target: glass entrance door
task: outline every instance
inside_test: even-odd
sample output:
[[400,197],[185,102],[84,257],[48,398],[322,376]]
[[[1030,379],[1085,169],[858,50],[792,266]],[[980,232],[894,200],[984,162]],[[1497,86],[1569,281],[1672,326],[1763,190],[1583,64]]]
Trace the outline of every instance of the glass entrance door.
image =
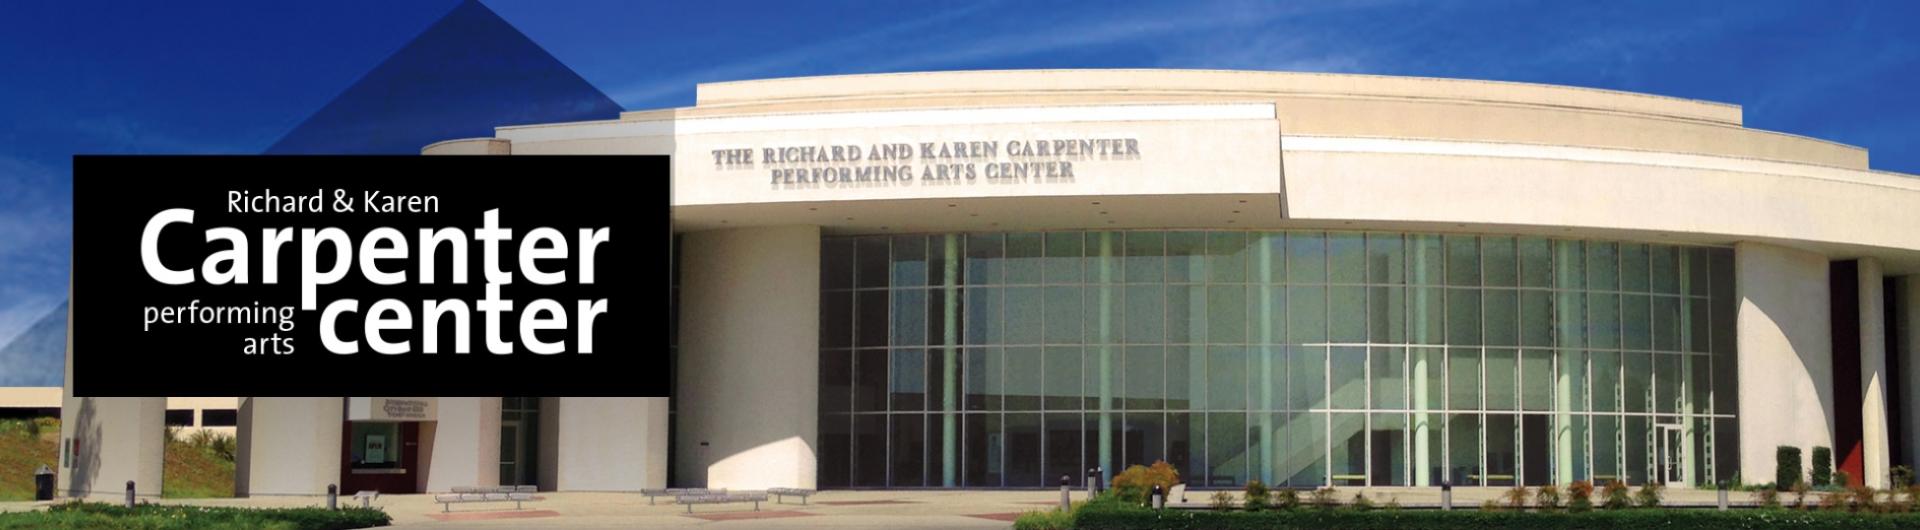
[[1684,485],[1683,481],[1684,477],[1682,470],[1684,469],[1683,454],[1684,442],[1680,425],[1667,424],[1658,426],[1657,432],[1658,436],[1659,454],[1657,462],[1658,470],[1657,477],[1661,483],[1669,486]]
[[499,483],[503,485],[517,485],[526,483],[522,475],[523,467],[519,464],[523,461],[522,446],[520,439],[520,426],[518,421],[503,421],[501,425],[500,442],[500,469]]

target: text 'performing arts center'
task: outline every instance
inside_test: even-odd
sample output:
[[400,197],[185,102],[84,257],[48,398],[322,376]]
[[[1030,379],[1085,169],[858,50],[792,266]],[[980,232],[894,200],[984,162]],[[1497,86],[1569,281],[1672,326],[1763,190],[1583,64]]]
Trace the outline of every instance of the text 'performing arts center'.
[[1089,70],[932,73],[769,80],[701,85],[696,107],[626,113],[617,120],[499,128],[494,138],[437,143],[427,154],[673,154],[677,276],[676,394],[672,399],[670,482],[717,487],[1039,487],[1165,459],[1195,486],[1233,486],[1253,479],[1297,486],[1533,485],[1586,480],[1695,486],[1772,478],[1775,446],[1833,447],[1838,468],[1883,485],[1893,464],[1914,464],[1920,372],[1911,335],[1920,293],[1903,278],[1920,270],[1920,177],[1869,170],[1864,149],[1742,127],[1739,106],[1591,89],[1460,80],[1253,72]]
[[1254,480],[1293,486],[1514,486],[1590,480],[1692,487],[1772,480],[1776,446],[1832,447],[1836,468],[1865,483],[1886,486],[1893,466],[1920,464],[1920,344],[1920,178],[1870,169],[1865,149],[1743,127],[1740,106],[1594,89],[1466,80],[1231,71],[1068,70],[923,73],[764,80],[700,85],[695,107],[628,112],[604,121],[499,127],[493,137],[427,145],[426,155],[672,154],[673,158],[673,398],[423,398],[429,419],[384,417],[380,398],[332,404],[254,398],[253,425],[335,421],[318,441],[272,432],[240,464],[253,482],[303,492],[352,475],[356,435],[376,436],[423,463],[405,475],[416,490],[498,482],[564,490],[633,490],[667,486],[869,488],[1038,488],[1165,459],[1194,487],[1228,487]]

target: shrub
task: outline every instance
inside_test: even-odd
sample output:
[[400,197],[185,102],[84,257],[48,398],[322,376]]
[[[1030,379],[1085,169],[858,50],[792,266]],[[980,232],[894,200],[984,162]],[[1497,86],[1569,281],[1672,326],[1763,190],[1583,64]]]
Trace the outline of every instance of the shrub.
[[1355,494],[1354,498],[1350,502],[1349,507],[1354,510],[1359,511],[1365,511],[1372,510],[1374,507],[1372,500],[1366,496],[1364,492],[1360,492]]
[[1117,497],[1128,502],[1144,504],[1150,501],[1152,486],[1157,485],[1161,486],[1163,494],[1170,492],[1173,486],[1179,484],[1179,476],[1177,470],[1165,461],[1157,461],[1150,467],[1135,465],[1129,467],[1113,479],[1112,490]]
[[45,512],[0,513],[0,528],[138,528],[142,529],[259,528],[302,530],[338,530],[384,526],[390,523],[390,517],[379,509],[351,508],[332,510],[320,508],[246,508],[143,504],[133,508],[102,503],[80,502],[65,502],[50,505]]
[[1329,510],[1338,506],[1337,496],[1338,492],[1335,488],[1329,486],[1316,489],[1310,493],[1310,501],[1313,506],[1325,510]]
[[1675,530],[1792,528],[1800,530],[1871,530],[1920,527],[1920,514],[1882,514],[1835,512],[1793,512],[1778,510],[1745,510],[1675,509],[1600,511],[1576,513],[1501,510],[1499,501],[1489,503],[1496,511],[1384,510],[1361,511],[1345,509],[1326,511],[1216,512],[1179,510],[1155,511],[1116,502],[1090,504],[1075,514],[1075,528],[1096,528],[1106,530],[1153,530],[1354,528],[1399,530],[1443,530],[1598,529]]
[[1824,484],[1816,484],[1816,487],[1831,490],[1843,490],[1851,486],[1851,475],[1844,471],[1834,471],[1831,476],[1831,482]]
[[1819,509],[1830,511],[1844,509],[1847,505],[1850,494],[1844,492],[1828,491],[1821,494],[1819,500]]
[[1397,500],[1397,496],[1392,496],[1390,495],[1386,503],[1382,504],[1382,508],[1386,510],[1399,510],[1403,507],[1401,505]]
[[1896,465],[1891,468],[1890,473],[1891,486],[1895,489],[1900,490],[1904,490],[1913,485],[1915,476],[1913,468],[1906,465]]
[[1583,512],[1593,509],[1592,498],[1594,490],[1593,485],[1588,481],[1582,480],[1571,483],[1568,490],[1569,495],[1568,502],[1568,506],[1571,510]]
[[1622,509],[1631,507],[1632,503],[1630,497],[1629,489],[1624,482],[1618,480],[1608,481],[1603,490],[1604,502],[1604,507],[1608,509]]
[[1211,497],[1211,505],[1214,510],[1221,511],[1228,511],[1234,509],[1237,501],[1231,492],[1222,490],[1214,493]]
[[1524,510],[1527,506],[1528,502],[1532,496],[1530,492],[1525,486],[1514,486],[1505,492],[1502,497],[1505,501],[1506,508],[1517,510]]
[[1641,487],[1635,494],[1635,499],[1638,506],[1649,508],[1656,508],[1661,505],[1662,491],[1664,487],[1660,484],[1652,482],[1648,482]]
[[1480,507],[1480,511],[1493,512],[1501,511],[1501,505],[1496,500],[1488,499],[1483,501]]
[[1822,446],[1815,446],[1812,450],[1811,475],[1810,482],[1814,487],[1826,486],[1833,483],[1832,466],[1832,452],[1830,448]]
[[1286,510],[1291,510],[1296,509],[1301,505],[1301,500],[1297,490],[1289,488],[1280,488],[1275,496],[1277,499],[1276,506],[1281,509]]
[[1789,446],[1777,446],[1776,451],[1776,478],[1774,483],[1783,489],[1791,486],[1802,480],[1802,464],[1800,448]]
[[1794,483],[1791,490],[1794,494],[1794,500],[1792,507],[1796,509],[1801,509],[1806,507],[1806,498],[1813,488],[1804,480],[1799,480]]
[[1556,485],[1548,484],[1540,487],[1535,496],[1535,506],[1543,510],[1556,510],[1561,508],[1562,497],[1559,489]]
[[1071,530],[1074,526],[1073,511],[1056,510],[1031,511],[1022,514],[1014,521],[1013,530]]
[[1244,500],[1243,505],[1247,511],[1262,511],[1269,507],[1271,498],[1269,488],[1260,480],[1249,480],[1244,489]]
[[1879,492],[1873,488],[1864,485],[1850,488],[1847,493],[1849,504],[1849,509],[1854,511],[1877,512],[1882,509],[1878,499]]
[[1756,504],[1766,508],[1776,508],[1780,507],[1779,492],[1772,488],[1762,488],[1753,490]]

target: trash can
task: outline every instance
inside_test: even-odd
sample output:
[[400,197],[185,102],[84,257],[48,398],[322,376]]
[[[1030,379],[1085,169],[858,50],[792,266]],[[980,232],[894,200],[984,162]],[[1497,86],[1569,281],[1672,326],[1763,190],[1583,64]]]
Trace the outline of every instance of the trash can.
[[55,476],[53,471],[47,466],[43,464],[36,470],[34,478],[36,487],[35,500],[42,501],[52,500],[54,495],[55,483]]

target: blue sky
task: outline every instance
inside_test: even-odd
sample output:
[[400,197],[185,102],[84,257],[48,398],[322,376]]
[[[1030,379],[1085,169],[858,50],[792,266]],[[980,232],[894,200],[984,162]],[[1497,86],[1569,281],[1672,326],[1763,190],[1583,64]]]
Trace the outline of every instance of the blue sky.
[[[1570,2],[1449,1],[1256,2],[1233,0],[1165,2],[684,2],[492,0],[483,2],[627,109],[691,105],[697,82],[789,76],[924,70],[1032,68],[1214,68],[1317,71],[1470,78],[1577,85],[1727,102],[1745,106],[1746,125],[1867,147],[1875,168],[1920,174],[1920,99],[1911,95],[1920,82],[1920,1]],[[454,6],[455,0],[381,1],[354,0],[277,4],[234,2],[81,2],[16,2],[0,8],[0,273],[0,344],[63,299],[70,244],[70,155],[77,153],[256,153],[265,148]]]

